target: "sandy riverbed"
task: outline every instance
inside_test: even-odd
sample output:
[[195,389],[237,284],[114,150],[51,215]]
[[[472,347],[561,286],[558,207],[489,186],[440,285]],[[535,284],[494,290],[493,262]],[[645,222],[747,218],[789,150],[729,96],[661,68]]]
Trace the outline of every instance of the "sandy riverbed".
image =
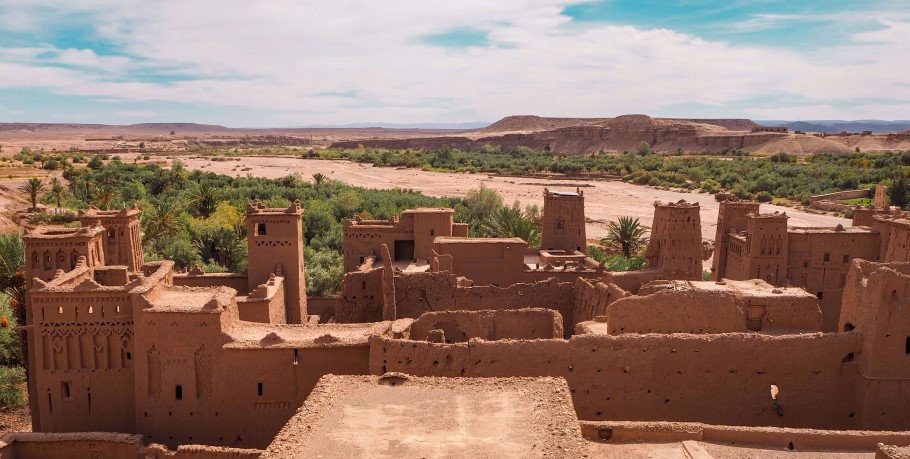
[[[214,162],[204,158],[181,158],[189,169],[196,169],[235,176],[251,175],[269,178],[278,178],[297,173],[306,179],[317,172],[352,185],[380,189],[410,188],[432,196],[463,197],[482,183],[499,192],[508,204],[518,199],[523,205],[536,204],[542,206],[544,187],[565,190],[581,185],[586,199],[586,214],[589,219],[598,221],[587,225],[587,238],[594,239],[605,237],[607,223],[621,216],[639,217],[645,226],[651,226],[654,201],[679,201],[698,202],[701,207],[702,233],[705,239],[714,240],[719,205],[713,195],[662,190],[615,181],[574,181],[509,177],[493,177],[483,174],[464,174],[429,172],[413,169],[386,168],[340,160],[320,160],[289,157],[273,157],[251,156],[238,161]],[[791,208],[763,205],[763,212],[782,211],[790,216],[789,225],[800,227],[832,227],[838,224],[849,225],[848,219],[825,215],[811,214]],[[240,171],[244,168],[252,168],[247,171]]]

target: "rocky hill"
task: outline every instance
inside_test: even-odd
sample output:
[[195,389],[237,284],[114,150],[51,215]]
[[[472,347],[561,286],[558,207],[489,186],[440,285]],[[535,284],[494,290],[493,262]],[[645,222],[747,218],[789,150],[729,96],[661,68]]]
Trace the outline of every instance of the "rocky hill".
[[677,119],[653,118],[646,115],[625,115],[613,118],[549,118],[525,115],[507,117],[483,129],[455,135],[402,138],[371,139],[335,142],[332,146],[339,148],[368,147],[427,150],[448,147],[477,151],[487,145],[509,150],[520,146],[569,154],[590,154],[601,151],[612,152],[635,151],[641,142],[647,142],[655,152],[715,153],[739,149],[756,154],[773,154],[783,151],[801,155],[823,152],[843,154],[851,152],[858,148],[862,151],[900,150],[910,148],[910,139],[904,134],[878,134],[870,136],[814,135],[789,133],[751,132],[757,123],[744,119]]

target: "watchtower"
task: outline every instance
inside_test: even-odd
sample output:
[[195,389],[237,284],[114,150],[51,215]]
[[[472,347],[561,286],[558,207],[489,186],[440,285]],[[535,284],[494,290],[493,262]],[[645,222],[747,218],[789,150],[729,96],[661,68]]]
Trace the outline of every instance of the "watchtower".
[[788,243],[787,214],[776,212],[772,214],[748,214],[746,267],[746,274],[748,279],[762,279],[773,285],[784,285],[788,275]]
[[655,203],[654,219],[648,246],[646,252],[647,263],[649,267],[658,268],[670,279],[691,280],[701,280],[702,276],[701,266],[704,250],[701,236],[700,213],[700,207],[698,203],[688,203],[682,200],[676,203]]
[[719,280],[726,277],[729,240],[729,235],[738,233],[747,230],[749,214],[759,212],[760,203],[753,201],[720,201],[716,228],[715,249],[712,270],[712,280]]
[[552,191],[544,188],[544,202],[541,238],[541,249],[548,250],[564,250],[570,252],[577,251],[585,253],[586,249],[585,216],[584,211],[584,193],[579,189],[574,192],[566,192]]
[[267,282],[273,273],[284,277],[287,323],[292,324],[304,323],[307,316],[307,308],[302,221],[303,210],[298,200],[287,208],[267,208],[257,201],[247,205],[246,215],[248,250],[248,285],[250,291]]
[[104,238],[104,264],[108,266],[120,265],[126,266],[129,272],[139,272],[144,264],[144,260],[140,229],[139,217],[141,212],[135,204],[132,208],[108,211],[100,210],[93,206],[86,210],[80,210],[78,216],[83,227],[90,227],[100,224],[106,231]]

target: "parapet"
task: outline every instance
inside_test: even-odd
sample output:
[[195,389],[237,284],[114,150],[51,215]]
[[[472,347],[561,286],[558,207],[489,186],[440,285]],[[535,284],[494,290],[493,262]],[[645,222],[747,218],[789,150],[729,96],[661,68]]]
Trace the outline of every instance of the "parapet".
[[288,208],[270,208],[266,207],[258,200],[257,200],[247,204],[246,211],[246,215],[264,215],[289,214],[302,215],[303,211],[299,200],[295,200]]
[[101,210],[91,204],[88,209],[83,210],[79,210],[77,215],[80,220],[87,219],[104,219],[121,217],[122,218],[138,216],[142,213],[137,205],[135,203],[134,206],[130,208],[126,208],[115,210]]
[[680,200],[674,203],[670,202],[664,203],[660,201],[655,201],[653,205],[656,208],[660,207],[667,208],[676,208],[693,209],[701,207],[698,202],[690,203],[684,200]]
[[98,225],[83,227],[69,227],[58,225],[41,225],[36,227],[28,229],[23,237],[28,245],[31,241],[52,240],[62,240],[74,238],[91,238],[104,232],[104,228]]

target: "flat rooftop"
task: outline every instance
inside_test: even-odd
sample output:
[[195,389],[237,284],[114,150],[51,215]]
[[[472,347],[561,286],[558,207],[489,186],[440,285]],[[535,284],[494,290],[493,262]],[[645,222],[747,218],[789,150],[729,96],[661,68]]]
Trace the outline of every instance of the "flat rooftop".
[[582,437],[567,384],[563,378],[448,378],[414,377],[392,373],[381,376],[324,376],[302,406],[271,443],[262,458],[335,457],[412,458],[498,458],[581,457],[586,454],[587,445]]
[[206,287],[191,287],[166,285],[161,288],[158,293],[151,301],[152,307],[145,309],[149,312],[189,312],[216,313],[221,311],[231,303],[236,294],[235,290],[225,287],[212,288]]
[[335,324],[304,325],[265,324],[246,322],[239,326],[235,326],[228,334],[232,341],[223,346],[226,349],[277,348],[343,347],[367,344],[370,336],[374,334],[381,335],[386,333],[391,329],[392,321],[371,323]]

